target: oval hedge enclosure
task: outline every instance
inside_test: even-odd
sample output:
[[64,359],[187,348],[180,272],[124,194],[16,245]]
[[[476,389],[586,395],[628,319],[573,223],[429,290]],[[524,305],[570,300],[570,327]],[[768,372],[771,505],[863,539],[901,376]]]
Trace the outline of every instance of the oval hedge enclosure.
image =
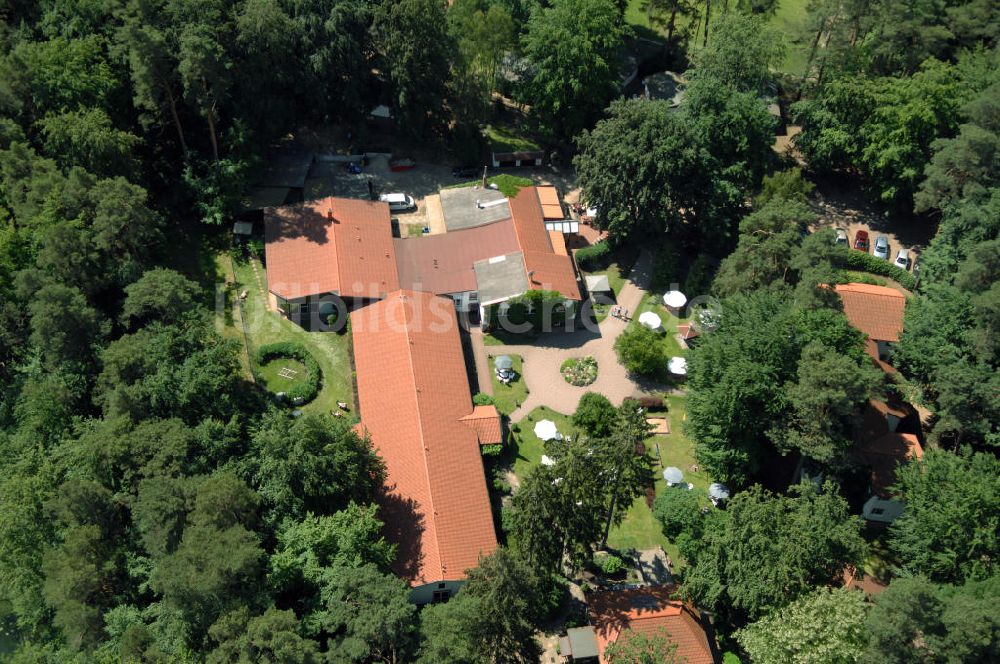
[[[255,364],[259,369],[270,362],[280,358],[289,358],[301,362],[307,370],[307,375],[304,380],[292,386],[286,393],[287,399],[294,404],[297,400],[299,405],[312,401],[317,395],[320,389],[322,373],[318,364],[306,348],[300,344],[292,342],[283,342],[264,345],[258,348],[255,354]],[[262,382],[258,373],[257,378],[258,382]]]

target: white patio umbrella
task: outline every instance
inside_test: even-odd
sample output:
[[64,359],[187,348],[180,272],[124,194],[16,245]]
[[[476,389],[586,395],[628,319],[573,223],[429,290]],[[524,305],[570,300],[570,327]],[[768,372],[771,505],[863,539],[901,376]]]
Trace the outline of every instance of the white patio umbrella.
[[558,433],[555,422],[548,420],[542,420],[535,424],[534,429],[534,434],[541,440],[546,441],[555,438]]
[[501,370],[510,370],[513,366],[513,362],[512,358],[508,355],[500,355],[495,360],[495,368]]
[[670,374],[682,376],[687,375],[687,366],[685,357],[675,356],[670,358],[668,365],[668,370]]
[[666,482],[671,486],[679,484],[683,481],[683,472],[678,467],[667,467],[663,472],[663,476]]
[[554,466],[556,462],[548,456],[543,454],[541,457],[541,464],[544,466]]
[[714,501],[721,501],[726,500],[730,497],[730,493],[728,489],[725,485],[718,483],[712,483],[709,488],[709,496]]
[[657,330],[661,328],[662,322],[660,316],[653,312],[648,311],[641,314],[638,319],[641,324],[653,330]]
[[664,294],[663,299],[664,304],[669,308],[674,309],[678,309],[682,307],[686,304],[687,300],[686,296],[681,291],[671,290]]

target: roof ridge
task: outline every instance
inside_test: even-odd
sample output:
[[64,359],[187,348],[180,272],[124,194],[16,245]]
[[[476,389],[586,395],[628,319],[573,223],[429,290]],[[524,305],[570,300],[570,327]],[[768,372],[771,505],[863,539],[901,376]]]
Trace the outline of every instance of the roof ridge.
[[[415,308],[412,304],[408,312],[404,305],[405,323],[404,327],[405,333],[407,354],[417,413],[417,428],[420,441],[420,453],[424,468],[424,478],[426,482],[431,521],[438,514],[434,506],[434,489],[429,468],[427,454],[428,448],[426,444],[422,402],[420,395],[420,387],[417,383],[417,376],[414,365],[414,354],[412,348],[414,341],[411,335],[411,318],[415,312]],[[441,554],[441,544],[436,523],[432,531],[442,580],[446,578],[444,565]],[[417,295],[417,291],[405,291],[401,289],[396,294],[405,305],[410,297]]]

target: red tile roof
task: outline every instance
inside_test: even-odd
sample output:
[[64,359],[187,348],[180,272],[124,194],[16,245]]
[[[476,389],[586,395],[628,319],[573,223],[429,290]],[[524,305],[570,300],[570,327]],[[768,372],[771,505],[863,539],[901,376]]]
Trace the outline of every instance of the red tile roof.
[[870,468],[871,472],[871,491],[883,497],[891,497],[890,487],[895,484],[897,466],[910,460],[922,458],[923,450],[916,435],[908,433],[889,433],[857,446],[853,449],[853,455],[858,462]]
[[621,638],[627,638],[629,632],[652,634],[664,630],[677,646],[676,654],[679,660],[688,664],[713,664],[714,660],[704,625],[696,608],[682,601],[670,599],[675,590],[674,586],[652,586],[632,589],[598,592],[587,595],[588,609],[597,639],[601,663],[605,663],[604,653],[607,646]]
[[677,331],[683,340],[688,340],[700,337],[699,331],[690,323],[682,324],[677,326]]
[[430,236],[394,240],[399,279],[403,288],[427,291],[437,294],[447,294],[478,290],[473,266],[475,262],[496,256],[519,251],[513,224],[510,218],[480,226]]
[[515,228],[518,242],[522,251],[527,252],[553,253],[553,248],[544,221],[541,204],[535,187],[525,187],[520,189],[516,195],[508,199],[512,218]]
[[571,259],[567,256],[552,253],[534,252],[523,252],[525,265],[528,272],[528,280],[529,288],[536,290],[548,290],[557,291],[567,299],[578,301],[582,299],[581,294]]
[[268,289],[276,295],[290,299],[334,291],[344,297],[380,297],[399,288],[388,206],[384,203],[332,197],[298,204],[266,209],[265,214],[265,231]]
[[494,405],[477,405],[470,414],[462,418],[462,421],[476,432],[480,445],[490,445],[502,443],[502,432],[500,416]]
[[903,294],[893,288],[855,283],[837,285],[835,289],[843,303],[844,312],[852,326],[864,333],[871,339],[879,341],[898,342],[903,328],[903,316],[906,300]]
[[565,215],[561,206],[556,188],[552,186],[539,186],[536,187],[539,200],[542,208],[543,216],[544,220],[561,220],[565,219]]
[[478,563],[479,554],[489,555],[497,545],[477,434],[461,420],[474,412],[453,303],[448,299],[421,292],[396,291],[383,300],[353,312],[351,316],[361,420],[387,467],[388,481],[383,510],[389,538],[398,543],[397,571],[414,585],[465,578],[465,571]]

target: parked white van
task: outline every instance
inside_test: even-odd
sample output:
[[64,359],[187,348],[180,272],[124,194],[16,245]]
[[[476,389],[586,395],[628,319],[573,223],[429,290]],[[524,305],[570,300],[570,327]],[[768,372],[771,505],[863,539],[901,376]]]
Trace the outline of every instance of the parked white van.
[[412,197],[403,193],[390,193],[380,195],[379,201],[388,203],[390,211],[397,212],[407,211],[416,208],[416,204]]

